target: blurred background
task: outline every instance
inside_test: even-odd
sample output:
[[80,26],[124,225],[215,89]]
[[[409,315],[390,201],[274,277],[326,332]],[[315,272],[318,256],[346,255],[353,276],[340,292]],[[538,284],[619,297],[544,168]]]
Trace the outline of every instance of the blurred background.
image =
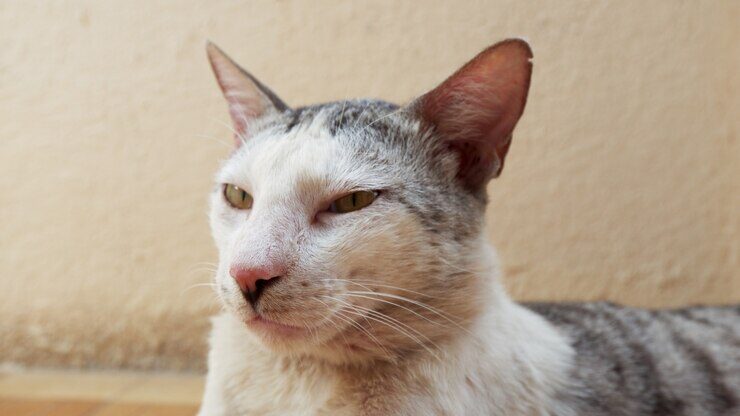
[[435,86],[483,48],[506,37],[526,37],[534,50],[534,72],[527,109],[516,131],[502,178],[491,183],[488,231],[503,260],[506,286],[519,300],[608,300],[647,307],[740,302],[740,148],[738,141],[740,106],[740,1],[519,2],[387,1],[363,2],[317,1],[129,1],[1,1],[0,11],[0,359],[5,368],[75,368],[203,371],[209,316],[219,309],[208,283],[217,256],[207,226],[207,197],[217,165],[230,153],[231,135],[226,107],[205,59],[204,44],[210,38],[293,106],[352,97],[375,97],[403,103]]

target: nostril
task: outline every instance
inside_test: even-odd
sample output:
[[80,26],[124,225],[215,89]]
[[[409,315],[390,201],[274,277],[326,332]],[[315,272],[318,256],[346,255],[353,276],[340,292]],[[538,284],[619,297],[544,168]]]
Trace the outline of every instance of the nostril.
[[276,283],[280,276],[276,276],[268,279],[258,279],[255,283],[255,291],[258,295],[257,296],[265,289],[269,286],[275,283]]
[[261,296],[265,289],[274,284],[280,279],[280,276],[275,276],[270,278],[264,279],[257,279],[254,284],[254,290],[248,290],[246,294],[249,301],[254,305]]

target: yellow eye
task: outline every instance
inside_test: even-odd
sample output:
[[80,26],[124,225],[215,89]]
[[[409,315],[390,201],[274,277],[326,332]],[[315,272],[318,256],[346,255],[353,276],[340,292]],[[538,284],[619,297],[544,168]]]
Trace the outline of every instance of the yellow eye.
[[253,200],[252,196],[245,191],[235,185],[229,184],[224,185],[224,196],[227,202],[234,208],[243,210],[250,209],[252,206]]
[[340,198],[334,201],[331,205],[329,209],[330,212],[339,213],[347,213],[361,209],[371,204],[377,196],[377,192],[371,191],[357,191]]

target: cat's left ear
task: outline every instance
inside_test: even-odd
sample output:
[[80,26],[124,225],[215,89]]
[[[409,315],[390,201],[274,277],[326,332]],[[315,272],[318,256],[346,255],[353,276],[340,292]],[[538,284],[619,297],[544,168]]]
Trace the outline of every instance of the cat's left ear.
[[213,43],[208,42],[206,48],[209,60],[219,85],[229,105],[229,112],[237,135],[235,144],[239,146],[244,138],[248,137],[250,123],[261,117],[286,111],[289,107],[271,91],[254,77],[238,65]]
[[532,69],[532,53],[528,43],[519,39],[510,39],[498,43],[484,50],[437,87],[410,104],[412,111],[444,141],[448,149],[457,153],[459,157],[458,177],[467,188],[476,191],[481,191],[487,182],[501,173],[514,128],[523,112],[527,97]]

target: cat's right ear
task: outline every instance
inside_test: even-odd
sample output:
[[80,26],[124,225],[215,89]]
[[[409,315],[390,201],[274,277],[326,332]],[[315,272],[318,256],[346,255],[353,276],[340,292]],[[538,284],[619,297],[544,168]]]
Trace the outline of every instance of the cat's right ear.
[[238,147],[244,139],[248,138],[250,125],[253,121],[261,117],[286,111],[289,107],[271,91],[249,73],[240,67],[220,49],[209,41],[206,47],[208,58],[222,92],[228,103],[229,111],[236,134],[235,140]]
[[481,192],[488,181],[501,173],[514,128],[523,112],[527,97],[532,69],[532,53],[528,44],[520,39],[508,39],[491,46],[480,53],[437,87],[412,103],[409,107],[420,117],[424,124],[432,128],[452,152],[458,153],[459,161],[458,176],[464,186],[476,192]]

